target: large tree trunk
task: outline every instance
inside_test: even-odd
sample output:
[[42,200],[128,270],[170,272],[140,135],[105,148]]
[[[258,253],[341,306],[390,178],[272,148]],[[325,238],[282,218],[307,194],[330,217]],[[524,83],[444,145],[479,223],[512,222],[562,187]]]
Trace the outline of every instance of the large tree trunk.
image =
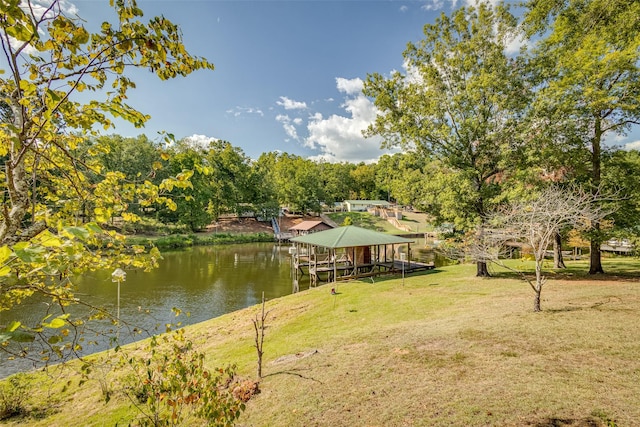
[[562,251],[562,238],[559,232],[555,234],[553,247],[554,255],[554,269],[561,269],[566,268],[563,258]]
[[[478,257],[476,262],[477,270],[476,277],[490,277],[486,260],[485,255],[482,253],[485,251],[484,232],[484,224],[480,224],[477,230],[476,237],[479,245],[481,249],[480,251],[481,255]],[[483,208],[479,208],[479,212],[482,217]],[[482,206],[482,202],[480,202],[479,206]]]
[[476,276],[479,277],[490,277],[490,274],[488,270],[487,263],[483,261],[477,261],[476,266],[477,264],[477,272]]
[[[8,201],[5,195],[0,223],[0,244],[9,245],[28,240],[45,229],[47,225],[42,221],[36,221],[33,217],[30,224],[24,224],[24,220],[28,213],[31,203],[30,196],[29,179],[25,164],[25,143],[20,135],[10,134],[7,139],[11,141],[9,149],[9,157],[5,162],[5,182]],[[23,123],[20,105],[12,105],[15,124],[17,128],[23,127]]]
[[595,231],[595,237],[592,237],[590,244],[590,265],[589,274],[604,274],[604,272],[601,261],[600,241],[598,237],[600,229],[600,224],[601,223],[597,222],[593,224],[592,230]]
[[[601,178],[601,140],[602,136],[601,119],[597,114],[594,123],[594,136],[592,140],[592,191],[596,193],[599,189]],[[589,274],[604,274],[601,260],[600,221],[594,221],[591,228],[592,234],[590,241],[590,265]]]

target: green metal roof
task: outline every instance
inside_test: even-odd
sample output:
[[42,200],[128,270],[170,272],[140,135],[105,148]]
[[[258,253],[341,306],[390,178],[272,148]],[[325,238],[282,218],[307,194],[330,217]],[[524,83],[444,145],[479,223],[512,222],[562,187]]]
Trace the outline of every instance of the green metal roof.
[[382,233],[354,226],[345,226],[293,238],[290,241],[331,248],[339,248],[369,246],[392,244],[412,243],[414,240]]

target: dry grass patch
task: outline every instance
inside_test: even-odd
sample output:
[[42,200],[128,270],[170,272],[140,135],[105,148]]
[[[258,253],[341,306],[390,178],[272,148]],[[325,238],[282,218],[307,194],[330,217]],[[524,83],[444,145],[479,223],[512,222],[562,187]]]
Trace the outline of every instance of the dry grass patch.
[[[264,378],[260,386],[261,393],[252,398],[238,425],[255,426],[606,426],[609,421],[619,426],[631,426],[640,418],[640,359],[640,330],[637,319],[640,308],[640,283],[628,279],[591,281],[586,277],[551,280],[543,292],[542,313],[532,313],[533,296],[527,285],[508,276],[490,279],[475,279],[473,266],[457,266],[406,278],[404,287],[400,278],[341,284],[335,297],[326,286],[268,302],[269,315],[264,346]],[[256,361],[251,320],[260,307],[253,307],[187,328],[187,335],[206,353],[211,367],[236,362],[243,377],[253,376]],[[100,399],[99,384],[94,380],[79,389],[72,387],[64,393],[59,385],[49,386],[60,402],[57,413],[41,420],[29,419],[29,425],[111,425],[131,418],[128,403],[117,396],[106,406]],[[626,275],[635,270],[625,264]],[[71,383],[77,383],[77,377],[70,376]]]
[[[382,316],[365,336],[357,332],[341,338],[339,345],[321,348],[317,356],[290,366],[305,373],[304,377],[274,375],[266,379],[264,387],[275,391],[252,402],[242,425],[385,425],[603,425],[614,420],[619,425],[632,425],[640,416],[634,397],[640,395],[640,363],[636,357],[640,352],[640,333],[636,327],[640,291],[635,283],[598,281],[551,282],[543,295],[546,312],[532,313],[530,305],[532,298],[525,284],[507,280],[480,280],[453,278],[446,286],[438,275],[424,275],[420,285],[415,278],[403,289],[397,286],[376,293],[378,298],[392,299],[393,303],[378,301],[387,313],[394,306],[406,318],[385,324],[382,318],[395,318],[394,314]],[[433,307],[432,298],[453,299],[454,303]],[[429,287],[436,279],[442,284],[437,287]]]

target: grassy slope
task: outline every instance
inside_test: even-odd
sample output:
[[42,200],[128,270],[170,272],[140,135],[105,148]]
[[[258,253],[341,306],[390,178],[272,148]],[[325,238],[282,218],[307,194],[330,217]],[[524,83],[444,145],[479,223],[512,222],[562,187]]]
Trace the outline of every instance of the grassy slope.
[[373,230],[384,233],[402,233],[403,231],[396,228],[385,219],[375,216],[365,212],[342,212],[338,213],[331,213],[327,215],[340,226],[343,225],[345,219],[348,215],[352,220],[352,224],[356,226]]
[[[406,233],[406,232],[397,228],[385,219],[363,212],[341,212],[337,213],[331,213],[327,214],[330,218],[341,226],[347,216],[351,217],[354,225],[361,227],[366,228],[385,233],[393,234]],[[404,211],[403,214],[403,219],[398,221],[400,224],[409,228],[413,232],[425,232],[433,229],[428,220],[429,216],[423,213],[409,212]]]
[[[401,280],[397,278],[376,281],[340,283],[337,296],[332,296],[328,285],[269,302],[262,393],[252,399],[240,421],[241,426],[367,426],[604,425],[609,418],[621,426],[634,425],[640,418],[640,332],[638,314],[640,307],[640,283],[632,277],[604,277],[594,281],[577,273],[585,269],[585,264],[572,264],[575,274],[552,279],[543,292],[543,313],[532,313],[533,293],[525,284],[505,275],[490,279],[475,279],[473,266],[455,266]],[[257,306],[190,327],[188,332],[200,349],[206,351],[212,364],[236,361],[243,376],[255,375],[252,322]],[[58,401],[58,412],[41,420],[22,420],[29,425],[112,425],[130,420],[126,400],[117,396],[105,405],[101,400],[97,381],[89,381],[78,393],[73,387],[61,394],[62,377],[42,390]],[[640,263],[606,262],[604,268],[622,270],[638,276]]]

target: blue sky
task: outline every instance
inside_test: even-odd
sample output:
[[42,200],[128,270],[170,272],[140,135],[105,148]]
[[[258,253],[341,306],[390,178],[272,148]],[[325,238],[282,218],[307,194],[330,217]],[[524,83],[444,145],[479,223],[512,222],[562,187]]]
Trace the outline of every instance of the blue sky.
[[[402,67],[402,54],[408,41],[420,41],[424,24],[433,22],[441,12],[450,13],[453,7],[462,5],[465,0],[430,0],[414,1],[392,0],[223,0],[138,0],[146,19],[161,14],[181,27],[186,47],[192,54],[205,57],[216,65],[215,71],[198,71],[185,78],[161,81],[148,71],[136,70],[130,74],[138,87],[129,93],[129,104],[152,117],[144,129],[136,129],[124,122],[118,122],[112,133],[133,137],[143,132],[153,140],[161,130],[174,134],[177,139],[192,137],[197,140],[216,138],[227,140],[254,159],[262,153],[275,150],[331,161],[371,161],[383,154],[379,138],[363,139],[361,132],[376,114],[371,102],[360,94],[361,83],[369,73],[387,74]],[[88,26],[98,25],[113,15],[107,0],[64,0],[75,6],[78,15],[87,21]],[[617,145],[635,141],[640,149],[640,132],[616,141]]]
[[[402,66],[402,53],[408,41],[421,39],[423,25],[434,20],[439,13],[429,1],[303,1],[223,1],[211,0],[189,1],[138,1],[147,18],[161,14],[181,26],[186,47],[193,54],[205,57],[215,64],[215,71],[199,71],[185,78],[161,81],[148,72],[131,73],[138,87],[129,94],[129,103],[152,117],[145,129],[140,130],[120,122],[113,132],[131,137],[144,132],[152,138],[162,129],[180,138],[196,135],[200,138],[212,137],[227,140],[254,159],[264,152],[276,150],[335,161],[369,161],[383,154],[378,139],[364,139],[360,132],[375,115],[372,104],[360,94],[361,84],[369,72],[387,73]],[[79,15],[89,22],[102,21],[110,12],[105,2],[74,0]]]

